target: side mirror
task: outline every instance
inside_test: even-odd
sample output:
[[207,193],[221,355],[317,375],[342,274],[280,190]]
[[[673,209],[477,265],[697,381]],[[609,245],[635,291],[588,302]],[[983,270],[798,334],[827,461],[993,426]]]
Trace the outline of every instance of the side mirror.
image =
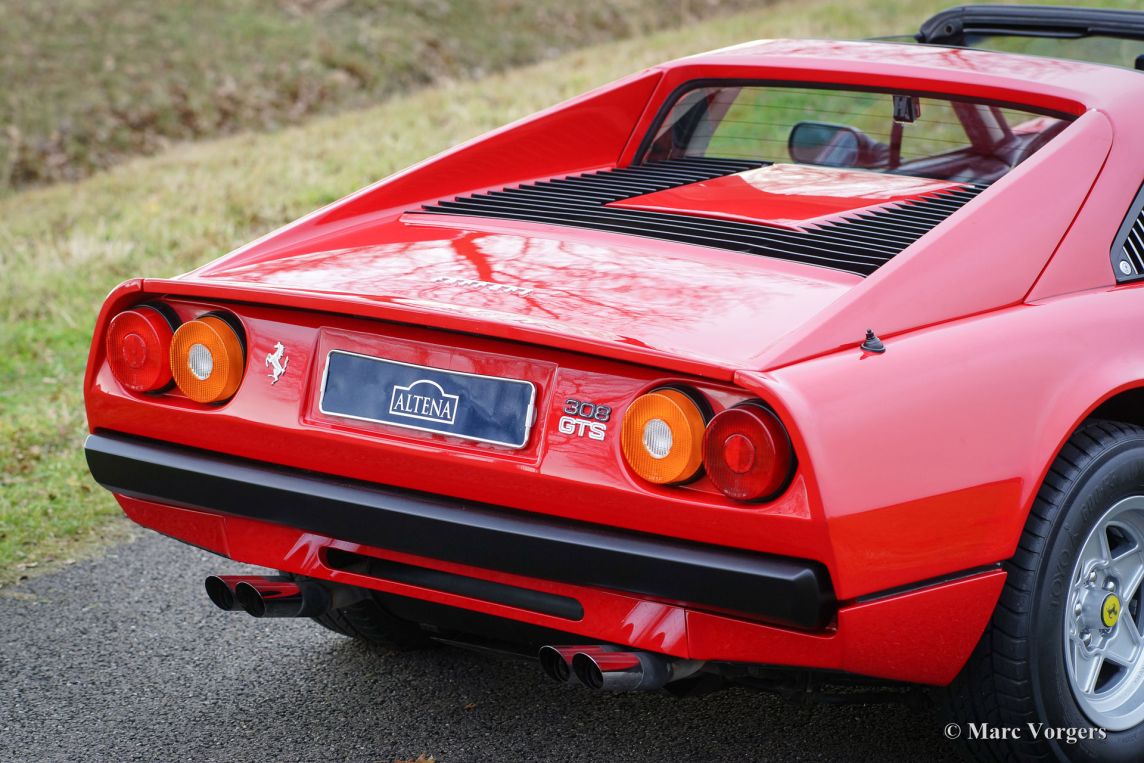
[[805,121],[797,123],[792,127],[788,140],[788,148],[791,159],[796,163],[835,167],[856,167],[861,165],[865,147],[873,142],[870,138],[860,131],[849,126],[818,122]]

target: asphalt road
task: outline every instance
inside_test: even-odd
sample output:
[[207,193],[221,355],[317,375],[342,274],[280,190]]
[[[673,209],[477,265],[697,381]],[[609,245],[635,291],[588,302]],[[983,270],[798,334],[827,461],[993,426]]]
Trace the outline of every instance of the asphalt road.
[[452,648],[394,655],[332,634],[309,621],[261,620],[216,610],[202,592],[204,575],[238,570],[235,564],[151,533],[96,560],[0,590],[0,761],[364,761],[382,763],[432,754],[439,761],[780,761],[925,760],[929,763],[958,759],[935,713],[895,705],[794,707],[765,695],[735,690],[682,701],[666,695],[608,695],[549,683],[531,663],[502,661]]

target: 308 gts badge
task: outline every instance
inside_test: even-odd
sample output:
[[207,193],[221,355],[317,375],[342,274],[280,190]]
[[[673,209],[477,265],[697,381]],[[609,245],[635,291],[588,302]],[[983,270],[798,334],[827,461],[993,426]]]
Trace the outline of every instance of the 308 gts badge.
[[605,439],[607,428],[607,423],[610,419],[612,410],[610,406],[597,405],[590,402],[573,399],[566,399],[563,409],[564,415],[559,419],[558,429],[561,433],[601,441]]

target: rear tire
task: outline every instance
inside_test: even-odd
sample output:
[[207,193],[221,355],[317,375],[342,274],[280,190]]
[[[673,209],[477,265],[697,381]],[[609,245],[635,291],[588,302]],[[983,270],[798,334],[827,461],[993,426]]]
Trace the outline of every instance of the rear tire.
[[[1014,557],[1003,565],[1009,575],[994,614],[966,667],[944,692],[947,713],[957,725],[967,752],[980,761],[1086,761],[1133,762],[1144,760],[1144,723],[1136,718],[1144,712],[1144,648],[1138,637],[1144,616],[1138,571],[1126,574],[1128,560],[1135,571],[1136,553],[1144,560],[1144,427],[1096,420],[1084,423],[1065,445],[1038,493]],[[1097,672],[1086,689],[1081,688],[1075,668],[1103,656],[1102,648],[1121,636],[1140,647],[1122,652]],[[1102,607],[1114,591],[1123,598],[1121,614],[1111,627],[1101,621]],[[1100,697],[1106,701],[1118,685],[1124,696],[1115,713],[1101,713]],[[1074,730],[1072,739],[1035,734],[1029,724],[1043,724],[1040,729]],[[982,739],[982,727],[995,732],[1017,728],[1020,738]],[[1099,561],[1101,547],[1108,564]]]

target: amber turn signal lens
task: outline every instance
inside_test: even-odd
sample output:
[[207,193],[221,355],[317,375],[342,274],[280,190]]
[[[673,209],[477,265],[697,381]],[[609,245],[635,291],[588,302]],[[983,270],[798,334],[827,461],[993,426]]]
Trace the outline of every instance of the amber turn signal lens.
[[702,465],[702,445],[705,421],[700,408],[688,395],[678,390],[665,388],[652,391],[636,399],[625,412],[622,426],[621,445],[626,462],[641,478],[656,484],[670,484],[688,481],[698,473]]
[[168,360],[173,331],[166,317],[155,308],[143,305],[117,314],[111,321],[106,334],[105,349],[109,366],[114,377],[126,388],[138,392],[149,392],[159,390],[168,385],[172,377]]
[[170,366],[176,385],[188,398],[201,403],[215,403],[224,401],[235,395],[244,373],[245,361],[242,344],[234,329],[223,319],[214,315],[207,315],[184,324],[174,333],[170,353]]
[[704,437],[704,462],[711,481],[728,497],[741,501],[758,501],[773,497],[787,484],[794,467],[794,453],[786,430],[775,414],[758,401],[749,401],[723,411],[712,418]]

